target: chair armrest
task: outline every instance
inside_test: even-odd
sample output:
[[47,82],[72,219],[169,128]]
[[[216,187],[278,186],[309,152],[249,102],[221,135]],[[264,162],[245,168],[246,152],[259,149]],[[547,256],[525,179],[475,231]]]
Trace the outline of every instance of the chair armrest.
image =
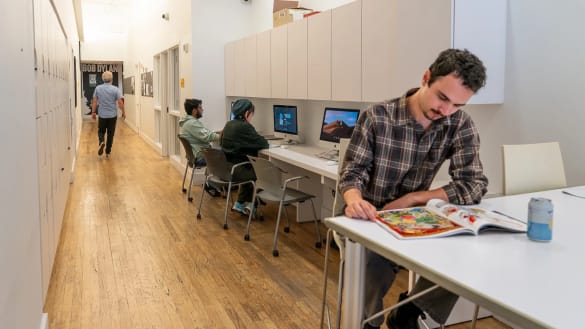
[[247,161],[245,162],[238,163],[232,166],[231,171],[232,172],[230,172],[232,176],[233,176],[235,168],[239,167],[246,164],[251,164],[251,162]]
[[283,184],[285,188],[287,187],[288,183],[305,178],[309,179],[309,177],[305,175],[303,176],[298,176],[289,178],[285,180]]

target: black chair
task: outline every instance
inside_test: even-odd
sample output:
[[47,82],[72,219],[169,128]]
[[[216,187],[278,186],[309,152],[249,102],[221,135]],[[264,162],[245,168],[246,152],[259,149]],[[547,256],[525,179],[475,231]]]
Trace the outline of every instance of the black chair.
[[191,188],[193,184],[194,174],[195,176],[196,171],[200,171],[205,167],[198,167],[196,164],[196,158],[193,154],[192,148],[189,142],[183,137],[177,135],[177,136],[184,148],[186,155],[187,162],[185,168],[182,184],[182,192],[186,194],[187,190],[184,185],[189,167],[192,168],[190,181],[188,191],[188,202],[192,202],[193,198],[191,195]]
[[[225,154],[221,148],[204,148],[200,151],[206,162],[205,184],[221,187],[226,191],[226,202],[224,214],[224,223],[223,228],[228,229],[227,218],[228,208],[230,205],[231,192],[233,186],[239,186],[246,183],[254,183],[250,180],[242,181],[236,180],[233,176],[235,169],[244,165],[249,164],[249,162],[244,162],[233,165],[227,161]],[[202,188],[197,219],[201,220],[201,209],[205,192]]]

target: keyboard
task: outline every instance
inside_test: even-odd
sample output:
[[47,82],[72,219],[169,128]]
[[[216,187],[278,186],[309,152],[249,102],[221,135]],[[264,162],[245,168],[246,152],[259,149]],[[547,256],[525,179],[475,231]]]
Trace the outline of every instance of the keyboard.
[[318,157],[329,161],[338,161],[339,159],[339,155],[335,152],[327,151],[325,151],[323,152],[317,153],[314,155]]
[[276,135],[264,135],[266,136],[262,136],[267,140],[283,140],[283,138],[275,136]]

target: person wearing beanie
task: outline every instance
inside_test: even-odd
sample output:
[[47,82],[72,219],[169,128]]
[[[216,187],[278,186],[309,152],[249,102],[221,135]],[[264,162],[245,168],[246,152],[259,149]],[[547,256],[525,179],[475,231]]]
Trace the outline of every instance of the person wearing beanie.
[[[211,147],[211,142],[219,140],[221,131],[217,132],[213,132],[206,128],[200,120],[202,118],[204,110],[202,104],[202,100],[196,99],[186,99],[184,103],[184,108],[187,115],[179,121],[180,131],[179,135],[187,140],[191,146],[196,161],[195,166],[202,167],[206,165],[205,159],[203,157],[200,152],[201,148],[207,147]],[[219,196],[220,192],[214,187],[207,185],[203,188],[212,196]]]
[[[249,161],[247,155],[257,156],[259,150],[269,148],[269,144],[265,138],[259,135],[251,123],[254,113],[255,108],[249,99],[237,99],[232,106],[232,112],[235,118],[227,122],[225,126],[220,140],[220,144],[226,155],[227,160],[232,164],[235,164]],[[239,188],[238,198],[232,209],[246,215],[254,211],[253,200],[253,184],[244,184]],[[245,165],[237,168],[233,176],[238,180],[257,180],[251,165]]]

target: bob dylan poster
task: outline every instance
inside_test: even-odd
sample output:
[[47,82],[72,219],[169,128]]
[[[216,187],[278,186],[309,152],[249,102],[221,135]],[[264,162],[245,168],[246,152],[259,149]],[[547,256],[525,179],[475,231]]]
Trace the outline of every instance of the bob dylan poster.
[[153,71],[149,71],[141,74],[142,86],[142,96],[149,97],[153,97]]
[[133,95],[135,94],[135,81],[134,76],[130,76],[132,77],[123,78],[123,88],[124,94],[128,94]]
[[88,110],[90,110],[94,91],[97,85],[102,84],[102,73],[106,71],[111,71],[113,75],[113,79],[112,84],[115,86],[119,86],[119,80],[123,67],[121,63],[112,63],[108,64],[96,63],[90,63],[86,62],[81,64],[83,97],[85,98],[85,102]]

